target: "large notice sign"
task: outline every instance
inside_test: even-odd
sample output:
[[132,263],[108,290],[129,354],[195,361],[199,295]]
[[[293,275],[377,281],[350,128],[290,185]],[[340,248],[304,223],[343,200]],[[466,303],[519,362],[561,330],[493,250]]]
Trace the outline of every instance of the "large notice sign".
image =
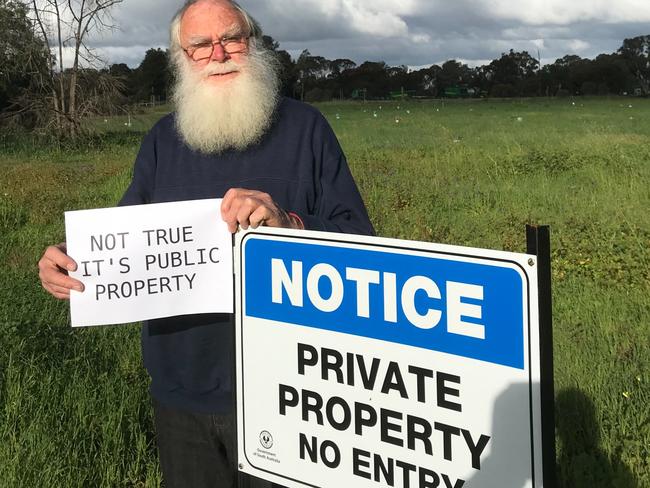
[[235,252],[236,269],[238,421],[238,463],[241,471],[290,487],[467,487],[543,487],[541,428],[539,341],[537,297],[537,262],[531,255],[358,236],[262,229],[246,233],[237,240]]
[[78,269],[70,275],[83,282],[85,287],[83,292],[72,291],[70,301],[72,326],[115,324],[186,314],[232,312],[233,304],[232,236],[220,216],[220,199],[201,200],[65,212],[67,252],[78,263]]

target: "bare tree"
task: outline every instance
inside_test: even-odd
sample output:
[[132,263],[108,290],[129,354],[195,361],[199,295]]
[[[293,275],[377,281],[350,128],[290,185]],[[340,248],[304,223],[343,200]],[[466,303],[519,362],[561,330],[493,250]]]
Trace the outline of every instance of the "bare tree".
[[[107,73],[98,72],[98,76],[88,77],[81,76],[87,68],[96,68],[101,64],[101,60],[87,42],[90,34],[108,30],[114,30],[115,26],[112,22],[111,9],[124,0],[30,0],[36,28],[49,47],[49,78],[42,80],[43,91],[50,95],[51,119],[58,133],[76,137],[81,127],[81,119],[92,112],[92,108],[103,95],[113,95],[118,88]],[[70,48],[73,53],[72,67],[64,69],[63,56],[65,48]],[[92,80],[95,84],[94,88],[80,87],[80,82]],[[80,96],[89,93],[93,96],[85,96],[81,101]]]

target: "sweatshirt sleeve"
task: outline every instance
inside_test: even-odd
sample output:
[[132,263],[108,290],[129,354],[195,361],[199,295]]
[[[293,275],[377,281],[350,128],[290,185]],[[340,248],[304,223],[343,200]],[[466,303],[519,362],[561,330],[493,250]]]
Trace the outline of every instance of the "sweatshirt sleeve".
[[314,168],[315,187],[317,192],[317,199],[314,211],[307,214],[296,213],[302,220],[306,229],[357,234],[374,235],[375,231],[371,223],[365,206],[350,170],[346,159],[333,131],[321,114],[314,128],[313,140]]

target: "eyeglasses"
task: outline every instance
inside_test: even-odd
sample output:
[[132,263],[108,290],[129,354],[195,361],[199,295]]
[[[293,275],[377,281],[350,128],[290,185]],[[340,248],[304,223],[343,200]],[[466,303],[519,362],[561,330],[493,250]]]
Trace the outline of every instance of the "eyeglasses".
[[249,36],[245,36],[241,36],[225,37],[216,41],[199,43],[191,45],[183,49],[192,60],[196,62],[208,59],[213,55],[215,45],[220,45],[226,54],[235,54],[243,52],[247,50]]

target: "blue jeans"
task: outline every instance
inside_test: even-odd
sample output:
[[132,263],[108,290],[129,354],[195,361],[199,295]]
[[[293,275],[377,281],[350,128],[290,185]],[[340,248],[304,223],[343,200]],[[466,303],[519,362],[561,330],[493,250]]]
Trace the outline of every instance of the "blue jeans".
[[239,473],[235,466],[237,458],[234,419],[233,415],[216,415],[195,413],[168,407],[160,404],[154,398],[153,402],[157,444],[165,488],[269,488],[276,485]]

